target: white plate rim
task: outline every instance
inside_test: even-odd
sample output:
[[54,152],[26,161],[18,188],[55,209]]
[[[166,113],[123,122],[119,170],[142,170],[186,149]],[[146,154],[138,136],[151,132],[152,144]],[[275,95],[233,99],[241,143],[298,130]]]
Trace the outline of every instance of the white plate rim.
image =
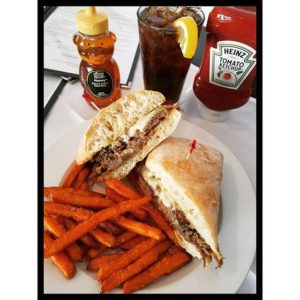
[[[234,154],[230,151],[230,149],[214,136],[205,130],[187,121],[183,120],[181,120],[181,122],[190,124],[190,126],[196,127],[200,130],[204,132],[211,140],[214,140],[223,147],[227,149],[231,154],[233,158],[237,161],[241,169],[243,173],[244,171],[244,176],[247,178],[251,188],[252,188],[253,194],[255,194],[252,185],[246,172],[241,164]],[[88,125],[90,121],[86,121],[82,123],[75,127],[74,127],[64,134],[59,137],[54,141],[46,148],[45,149],[45,154],[52,149],[50,148],[55,146],[54,145],[58,143],[62,139],[66,136],[71,134],[72,136],[72,132],[73,132],[79,129],[79,128],[88,126]],[[236,285],[236,289],[232,292],[236,292],[245,278],[249,270],[251,266],[251,263],[250,264],[246,273],[245,276],[244,276],[240,278],[240,282]],[[251,262],[252,262],[254,256],[256,251],[254,250],[253,254],[251,258]]]

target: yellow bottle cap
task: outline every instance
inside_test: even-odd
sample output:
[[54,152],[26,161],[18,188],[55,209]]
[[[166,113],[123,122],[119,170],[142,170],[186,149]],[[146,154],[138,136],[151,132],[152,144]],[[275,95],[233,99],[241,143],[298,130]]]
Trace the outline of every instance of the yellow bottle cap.
[[96,10],[95,6],[90,6],[85,9],[86,10],[81,10],[77,12],[76,19],[76,23],[78,31],[84,34],[93,35],[98,35],[103,33],[107,31],[108,29],[108,19],[106,14],[102,12],[96,11]]

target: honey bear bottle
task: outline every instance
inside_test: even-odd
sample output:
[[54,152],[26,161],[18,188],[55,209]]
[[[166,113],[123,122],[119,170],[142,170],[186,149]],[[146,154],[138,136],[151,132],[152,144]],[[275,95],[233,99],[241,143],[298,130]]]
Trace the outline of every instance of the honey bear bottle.
[[112,103],[121,97],[120,80],[120,75],[118,66],[116,62],[113,58],[114,46],[116,39],[116,35],[108,30],[108,16],[102,12],[97,11],[93,5],[83,10],[78,11],[76,17],[76,23],[78,31],[73,37],[73,41],[77,47],[79,53],[82,59],[79,69],[80,80],[84,90],[83,96],[88,103],[94,108],[95,104],[100,109]]

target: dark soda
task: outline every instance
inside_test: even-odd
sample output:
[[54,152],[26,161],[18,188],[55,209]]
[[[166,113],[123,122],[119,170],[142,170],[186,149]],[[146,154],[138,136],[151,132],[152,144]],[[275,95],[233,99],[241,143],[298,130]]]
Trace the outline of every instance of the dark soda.
[[179,44],[176,28],[173,26],[173,22],[179,18],[186,16],[192,16],[196,21],[198,28],[198,38],[204,21],[204,15],[200,8],[192,7],[160,7],[154,6],[152,7],[140,7],[138,11],[138,18],[140,41],[144,81],[145,89],[158,91],[164,94],[168,103],[175,103],[179,100],[186,76],[190,66],[191,60],[184,57]]

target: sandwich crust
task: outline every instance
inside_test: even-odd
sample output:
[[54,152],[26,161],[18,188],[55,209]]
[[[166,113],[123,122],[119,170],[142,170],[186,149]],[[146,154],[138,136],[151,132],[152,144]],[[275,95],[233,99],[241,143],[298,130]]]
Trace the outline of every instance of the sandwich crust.
[[76,163],[80,165],[88,161],[99,151],[103,148],[111,144],[117,138],[123,134],[135,123],[154,109],[159,106],[165,101],[165,97],[159,92],[147,90],[143,90],[136,93],[124,96],[115,102],[100,111],[92,120],[91,124],[82,138],[76,157]]
[[191,140],[180,138],[169,137],[165,140],[149,154],[145,164],[145,168],[140,172],[146,181],[151,182],[151,176],[159,180],[161,186],[165,188],[178,207],[181,208],[191,223],[211,248],[215,255],[218,261],[222,261],[222,256],[219,250],[217,241],[218,223],[219,204],[223,161],[223,156],[221,152],[210,147],[197,143],[196,148],[187,161],[186,157],[190,148]]

